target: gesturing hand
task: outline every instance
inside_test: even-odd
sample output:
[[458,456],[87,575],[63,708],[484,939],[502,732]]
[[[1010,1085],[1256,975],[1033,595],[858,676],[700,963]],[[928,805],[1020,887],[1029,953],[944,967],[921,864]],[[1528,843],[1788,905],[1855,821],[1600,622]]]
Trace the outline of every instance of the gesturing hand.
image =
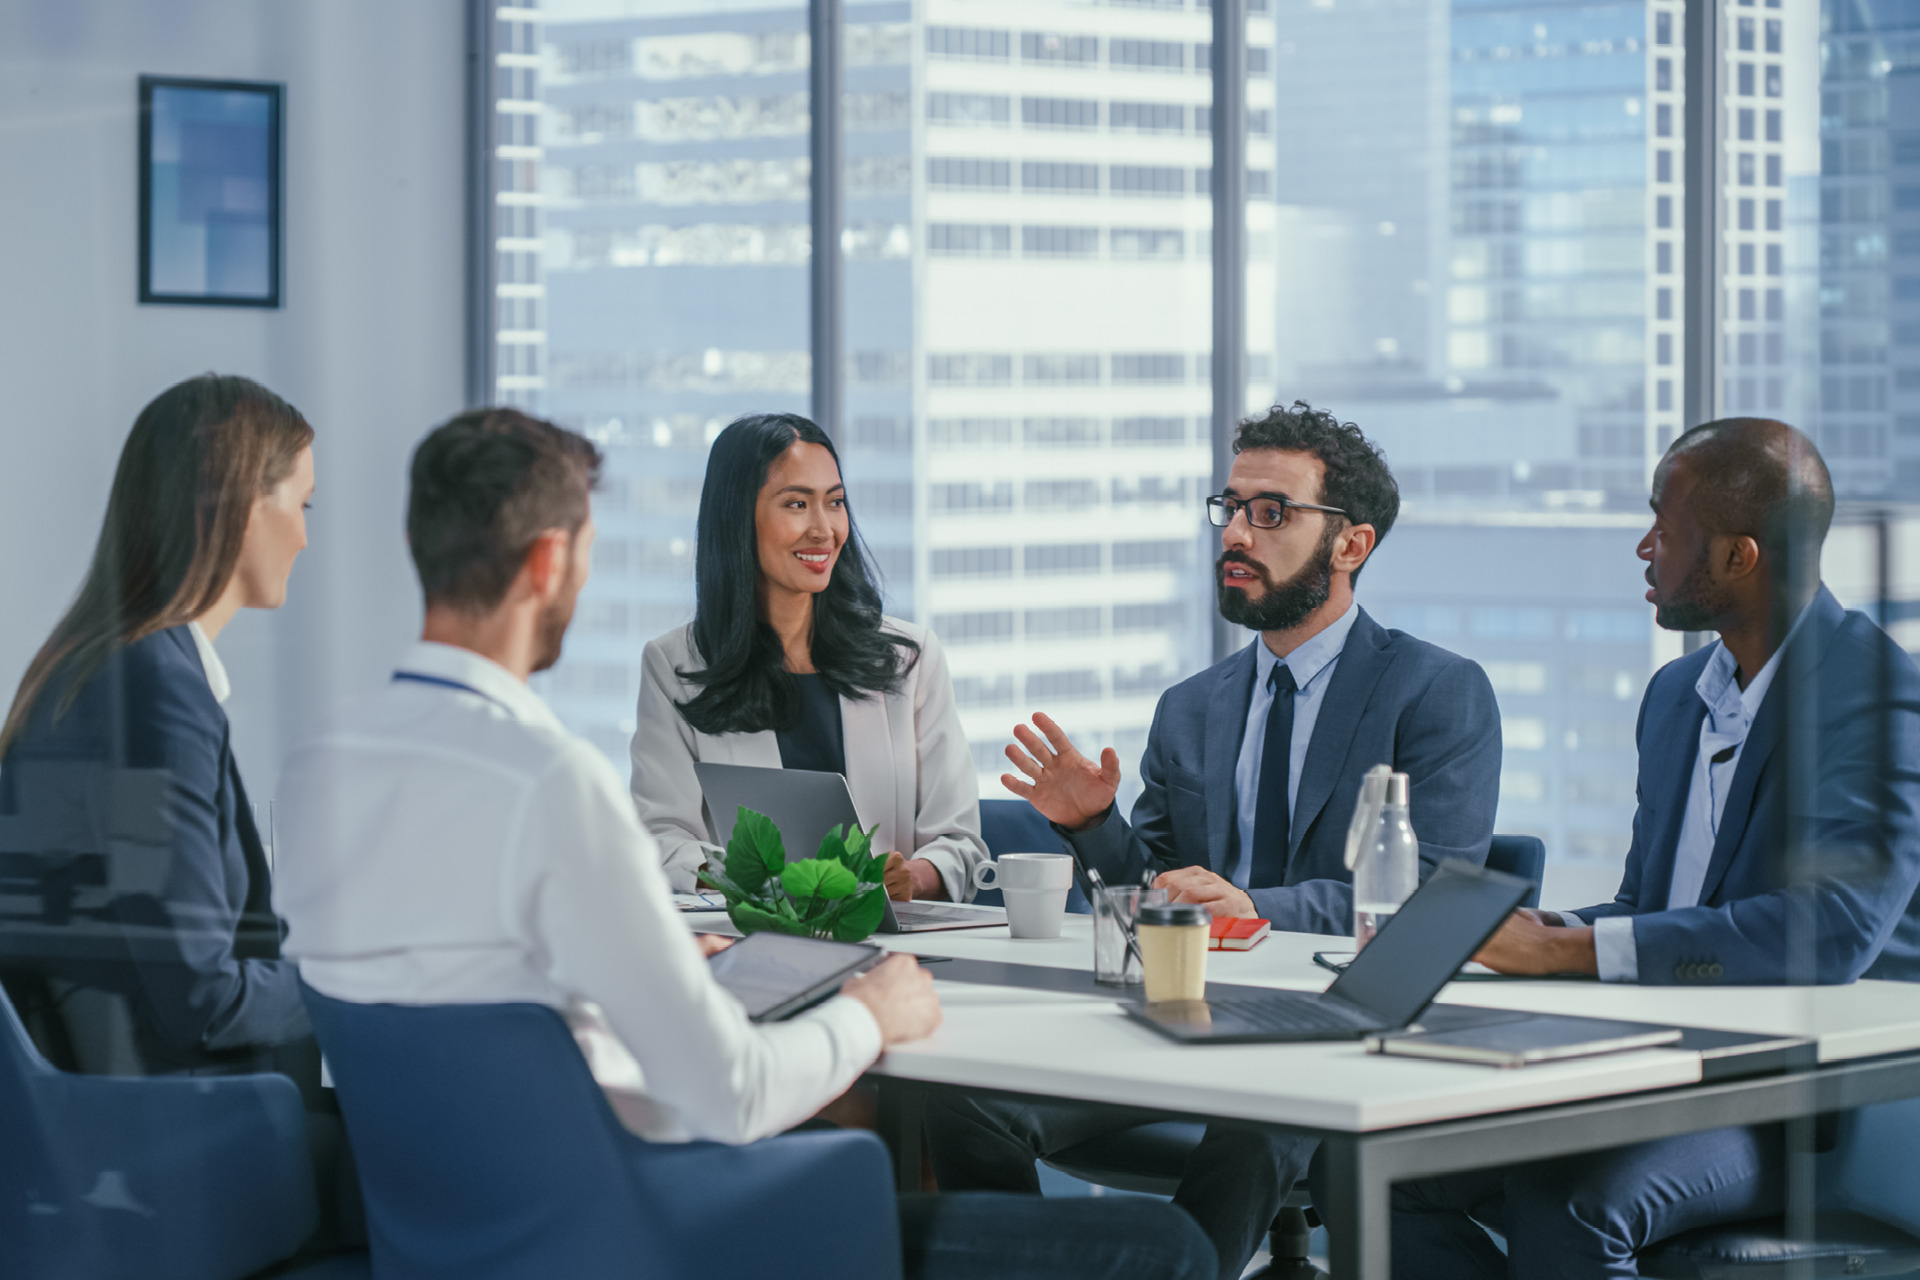
[[1024,798],[1052,822],[1071,830],[1083,828],[1105,813],[1114,801],[1121,775],[1117,754],[1111,747],[1103,750],[1097,766],[1077,749],[1057,724],[1043,712],[1032,716],[1039,733],[1023,724],[1012,730],[1020,745],[1006,747],[1006,756],[1031,782],[1004,773],[1000,780],[1009,791]]

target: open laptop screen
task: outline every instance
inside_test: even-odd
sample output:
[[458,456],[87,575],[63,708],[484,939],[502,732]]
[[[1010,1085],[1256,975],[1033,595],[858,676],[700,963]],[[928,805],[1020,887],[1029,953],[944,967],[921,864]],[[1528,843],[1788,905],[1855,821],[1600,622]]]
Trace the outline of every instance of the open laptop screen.
[[1529,881],[1452,859],[1439,866],[1328,989],[1328,994],[1358,1005],[1378,1015],[1385,1026],[1402,1027],[1414,1019],[1532,889]]

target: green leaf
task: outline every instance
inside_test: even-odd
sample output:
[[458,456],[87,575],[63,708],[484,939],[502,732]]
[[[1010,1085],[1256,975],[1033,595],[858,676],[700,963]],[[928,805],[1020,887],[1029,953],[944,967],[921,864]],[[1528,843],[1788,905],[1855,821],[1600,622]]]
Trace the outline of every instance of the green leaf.
[[862,941],[872,935],[879,926],[884,916],[885,889],[875,888],[841,908],[832,922],[831,936],[839,941],[852,942]]
[[767,931],[807,937],[811,930],[793,914],[790,906],[783,902],[784,912],[769,910],[749,902],[740,902],[730,906],[728,910],[729,919],[745,934]]
[[797,904],[810,899],[830,900],[844,898],[855,893],[860,885],[854,873],[836,860],[810,859],[787,864],[781,874],[781,885]]
[[760,894],[770,878],[780,874],[787,860],[779,831],[771,821],[761,814],[742,806],[737,811],[736,824],[726,847],[724,866],[725,875],[747,895]]

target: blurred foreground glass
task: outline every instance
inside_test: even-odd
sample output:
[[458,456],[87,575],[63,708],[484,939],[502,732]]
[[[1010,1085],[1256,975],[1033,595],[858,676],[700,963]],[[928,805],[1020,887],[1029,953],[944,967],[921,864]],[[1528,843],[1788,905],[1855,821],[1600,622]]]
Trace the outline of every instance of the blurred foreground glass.
[[1094,923],[1094,965],[1096,982],[1102,985],[1130,987],[1139,986],[1143,980],[1138,952],[1128,945],[1127,934],[1136,927],[1140,909],[1144,906],[1166,904],[1167,890],[1122,885],[1096,891],[1091,895]]

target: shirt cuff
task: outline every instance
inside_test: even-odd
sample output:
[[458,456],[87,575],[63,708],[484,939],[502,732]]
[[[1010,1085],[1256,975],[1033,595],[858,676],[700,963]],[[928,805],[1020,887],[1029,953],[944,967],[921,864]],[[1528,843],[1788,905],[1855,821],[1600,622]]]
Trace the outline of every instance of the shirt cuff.
[[946,889],[950,901],[957,903],[970,902],[973,886],[969,868],[964,861],[952,848],[926,848],[909,856],[914,859],[922,860],[934,866]]
[[1545,914],[1553,915],[1558,919],[1560,927],[1574,928],[1579,927],[1585,927],[1585,922],[1575,914],[1567,912],[1550,912]]
[[880,1030],[871,1012],[864,1003],[847,996],[835,996],[805,1015],[807,1019],[826,1030],[838,1048],[844,1072],[848,1066],[852,1069],[845,1082],[832,1090],[835,1097],[879,1057],[884,1047]]
[[1606,982],[1638,983],[1637,945],[1631,916],[1608,916],[1597,919],[1592,927],[1599,979]]
[[698,873],[710,858],[717,860],[722,851],[716,847],[708,846],[696,841],[689,840],[681,843],[663,860],[663,867],[673,893],[690,893],[696,890]]

